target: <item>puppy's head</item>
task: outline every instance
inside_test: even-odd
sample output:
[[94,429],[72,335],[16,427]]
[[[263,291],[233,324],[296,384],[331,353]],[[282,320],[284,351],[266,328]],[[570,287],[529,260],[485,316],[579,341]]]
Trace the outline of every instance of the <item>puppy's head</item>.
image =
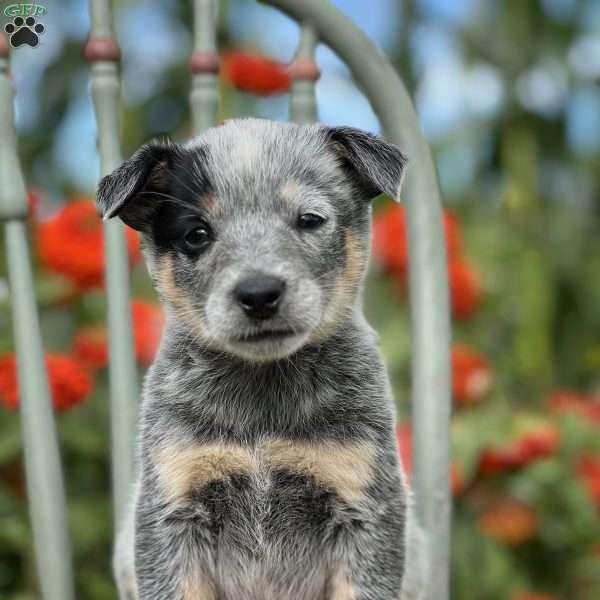
[[320,125],[302,126],[251,119],[229,121],[184,145],[154,143],[140,148],[133,157],[100,182],[97,201],[105,219],[118,215],[124,222],[142,233],[144,252],[153,281],[170,314],[201,343],[213,349],[229,352],[248,360],[265,361],[289,356],[305,344],[326,339],[352,310],[368,260],[370,232],[370,199],[382,192],[397,197],[405,162],[403,154],[394,146],[364,132],[349,128],[330,128]]

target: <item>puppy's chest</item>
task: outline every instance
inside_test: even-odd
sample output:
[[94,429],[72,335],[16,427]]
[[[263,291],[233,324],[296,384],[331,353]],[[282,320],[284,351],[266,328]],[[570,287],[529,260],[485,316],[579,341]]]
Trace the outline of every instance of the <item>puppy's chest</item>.
[[373,477],[374,447],[365,441],[312,443],[280,439],[265,439],[251,447],[225,442],[188,445],[184,447],[157,450],[152,458],[161,500],[171,507],[191,510],[207,531],[220,539],[240,537],[239,544],[247,544],[252,537],[252,544],[273,543],[280,539],[322,539],[327,530],[345,521],[356,522],[367,499],[367,489]]

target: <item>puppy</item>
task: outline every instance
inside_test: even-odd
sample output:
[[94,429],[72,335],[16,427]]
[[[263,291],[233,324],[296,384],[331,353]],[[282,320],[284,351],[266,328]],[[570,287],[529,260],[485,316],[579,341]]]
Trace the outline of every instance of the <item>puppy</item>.
[[405,579],[407,491],[399,462],[394,430],[394,405],[376,337],[361,313],[361,288],[369,256],[371,199],[382,193],[397,196],[406,160],[398,148],[372,135],[348,127],[303,126],[252,119],[228,121],[185,144],[149,144],[100,182],[97,202],[105,218],[118,217],[141,233],[145,258],[154,284],[167,312],[167,325],[158,355],[146,377],[139,440],[139,478],[131,514],[117,543],[115,569],[122,599],[155,600],[398,600]]

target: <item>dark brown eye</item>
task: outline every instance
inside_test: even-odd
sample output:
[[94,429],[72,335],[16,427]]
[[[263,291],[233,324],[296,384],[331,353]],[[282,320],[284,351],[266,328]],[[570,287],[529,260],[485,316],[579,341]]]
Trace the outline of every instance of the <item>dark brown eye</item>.
[[186,251],[194,253],[198,253],[206,249],[212,241],[212,236],[208,227],[204,225],[197,225],[186,232],[183,237],[183,246]]
[[318,228],[325,223],[326,219],[319,215],[312,213],[305,213],[298,216],[297,226],[299,229],[306,230],[314,230]]

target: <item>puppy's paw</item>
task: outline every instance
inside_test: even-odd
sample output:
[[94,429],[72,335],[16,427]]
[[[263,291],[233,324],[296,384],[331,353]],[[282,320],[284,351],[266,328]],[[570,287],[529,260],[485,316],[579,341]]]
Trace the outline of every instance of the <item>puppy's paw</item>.
[[125,525],[117,537],[113,559],[113,574],[116,582],[119,595],[119,600],[139,600],[139,595],[135,567],[134,544],[134,520],[132,511],[128,516]]
[[401,594],[399,600],[424,600],[425,588],[426,558],[425,550],[427,542],[427,534],[418,523],[410,498],[407,516],[406,547],[406,565]]

